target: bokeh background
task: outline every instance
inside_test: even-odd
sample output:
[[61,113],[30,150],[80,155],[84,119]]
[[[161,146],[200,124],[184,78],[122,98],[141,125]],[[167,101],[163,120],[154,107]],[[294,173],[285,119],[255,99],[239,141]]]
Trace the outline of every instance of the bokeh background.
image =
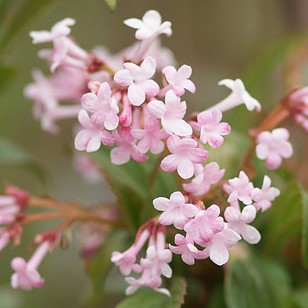
[[[169,0],[160,1],[148,0],[119,0],[117,8],[112,14],[103,0],[52,0],[23,26],[0,54],[0,64],[13,67],[13,73],[8,83],[0,88],[0,136],[13,141],[33,156],[38,165],[42,167],[45,179],[43,183],[29,168],[18,168],[11,166],[0,166],[0,186],[11,183],[38,194],[48,194],[59,199],[88,203],[113,200],[113,196],[102,182],[91,186],[83,180],[73,168],[69,149],[72,145],[71,123],[62,123],[60,134],[53,136],[41,130],[40,124],[32,118],[32,103],[23,97],[23,90],[26,84],[31,83],[31,70],[36,67],[48,72],[45,63],[37,57],[38,46],[33,46],[28,34],[30,30],[38,30],[49,29],[55,22],[67,17],[75,18],[77,23],[73,28],[72,34],[84,49],[90,49],[98,44],[106,46],[114,53],[134,43],[134,31],[123,25],[122,20],[131,17],[141,17],[148,9],[157,9],[162,15],[164,20],[172,21],[173,34],[171,38],[162,38],[163,44],[173,50],[179,65],[186,64],[191,65],[193,69],[192,80],[196,83],[197,89],[196,95],[186,97],[190,111],[204,109],[222,99],[229,91],[217,86],[218,81],[225,78],[240,78],[247,82],[247,86],[251,94],[261,102],[265,113],[296,85],[307,84],[308,48],[306,37],[308,33],[308,0]],[[41,272],[46,279],[46,287],[29,293],[21,291],[11,290],[9,283],[11,272],[9,268],[10,259],[17,254],[29,256],[29,251],[24,247],[3,251],[0,256],[0,308],[39,307],[80,307],[90,288],[90,283],[83,271],[83,265],[78,253],[78,246],[74,244],[68,251],[57,250],[44,261]],[[292,126],[292,135],[295,151],[294,159],[285,162],[288,168],[295,170],[304,185],[308,185],[307,136],[302,130]],[[250,114],[241,109],[228,114],[227,119],[237,128],[248,134],[248,127],[255,124],[261,116]],[[27,0],[0,0],[0,11],[4,2],[9,2],[10,9],[1,15],[0,39],[8,30],[8,25],[20,8]],[[26,237],[29,243],[37,228],[33,228]]]

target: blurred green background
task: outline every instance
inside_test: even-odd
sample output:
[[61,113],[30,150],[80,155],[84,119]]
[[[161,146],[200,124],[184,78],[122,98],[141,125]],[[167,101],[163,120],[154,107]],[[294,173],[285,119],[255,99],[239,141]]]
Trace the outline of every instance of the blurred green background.
[[[29,169],[4,166],[0,167],[0,183],[2,187],[10,182],[34,193],[51,195],[59,199],[79,201],[87,203],[113,200],[113,196],[103,184],[89,185],[73,169],[68,148],[72,146],[71,123],[61,123],[61,134],[53,136],[41,130],[40,124],[32,118],[32,103],[23,97],[23,90],[26,84],[31,83],[31,70],[36,67],[47,71],[46,64],[37,57],[38,46],[33,46],[28,34],[30,30],[49,30],[54,23],[66,17],[73,17],[77,22],[71,33],[82,48],[89,49],[97,45],[103,45],[116,52],[134,43],[134,30],[123,25],[122,20],[132,17],[141,18],[146,10],[155,9],[162,13],[163,19],[172,21],[173,34],[171,38],[162,38],[163,44],[169,47],[174,53],[179,65],[186,64],[191,65],[193,69],[192,79],[198,88],[195,96],[186,95],[190,111],[204,109],[222,99],[229,92],[217,86],[218,81],[225,78],[240,78],[247,82],[247,86],[251,94],[261,102],[265,112],[291,89],[294,84],[304,84],[307,80],[307,54],[306,34],[308,23],[308,0],[168,0],[161,1],[147,0],[119,0],[117,8],[112,14],[103,0],[62,0],[49,1],[35,1],[48,3],[23,26],[0,54],[0,64],[11,67],[13,71],[10,81],[0,89],[0,136],[13,141],[30,153],[44,170],[46,183],[42,183]],[[14,250],[8,249],[1,253],[0,286],[0,308],[31,307],[81,307],[91,285],[83,270],[83,264],[78,255],[78,248],[75,244],[67,251],[57,250],[44,261],[40,271],[46,279],[46,286],[30,293],[12,290],[9,285],[10,272],[8,265],[13,255],[20,254],[28,258],[30,252],[25,250],[36,229],[26,236],[29,241],[22,247]],[[288,167],[296,171],[305,185],[307,185],[307,140],[305,132],[295,127],[291,134],[295,141],[295,159],[287,162]],[[10,21],[14,20],[21,7],[34,0],[0,0],[0,38],[3,38],[9,29]],[[226,115],[235,128],[246,130],[249,125],[254,125],[260,116],[240,110]],[[30,13],[25,10],[22,14]],[[8,9],[4,11],[5,4]]]

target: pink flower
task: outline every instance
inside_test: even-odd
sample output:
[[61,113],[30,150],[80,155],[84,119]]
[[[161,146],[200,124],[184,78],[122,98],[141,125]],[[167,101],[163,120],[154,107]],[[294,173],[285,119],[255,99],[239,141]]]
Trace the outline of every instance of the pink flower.
[[290,108],[290,114],[294,121],[301,126],[307,131],[308,131],[308,87],[303,87],[294,92],[290,95],[288,103],[288,107]]
[[178,191],[171,194],[170,199],[164,197],[160,197],[153,200],[154,208],[160,211],[163,211],[158,220],[162,225],[169,225],[173,224],[177,229],[183,229],[185,224],[193,217],[198,213],[198,209],[195,205],[186,203],[185,198],[181,192]]
[[194,245],[194,243],[191,235],[187,233],[186,237],[180,234],[176,234],[174,239],[176,246],[169,244],[169,247],[172,252],[176,254],[181,254],[181,257],[184,263],[191,265],[195,264],[195,259],[205,259],[208,255],[203,251],[198,250]]
[[163,139],[167,138],[168,134],[164,130],[160,128],[159,122],[154,116],[147,114],[146,109],[144,109],[145,116],[144,117],[144,129],[132,129],[131,133],[135,138],[140,140],[137,146],[139,150],[143,153],[145,153],[150,150],[153,154],[157,154],[162,152],[165,146],[162,140]]
[[39,246],[33,255],[27,263],[23,258],[18,257],[13,259],[11,263],[11,267],[15,272],[11,278],[11,284],[14,289],[18,288],[26,290],[31,290],[34,288],[39,288],[43,286],[45,281],[41,277],[37,270],[38,267],[42,261],[42,260],[48,251],[50,247],[50,241],[45,241]]
[[226,226],[219,232],[214,234],[214,235],[211,241],[205,250],[205,251],[209,256],[212,261],[216,264],[220,266],[224,264],[228,261],[229,257],[228,247],[229,248],[235,246],[237,243],[241,238],[236,232],[230,229],[229,230]]
[[129,249],[122,253],[116,251],[112,253],[111,261],[117,265],[124,276],[129,275],[132,271],[137,272],[141,272],[142,269],[140,265],[136,263],[137,256],[142,247],[143,247],[149,236],[149,232],[148,230],[144,230],[136,240],[135,242]]
[[128,97],[131,103],[135,106],[139,106],[146,100],[146,96],[150,98],[155,96],[159,93],[159,88],[158,84],[154,81],[150,79],[155,73],[156,65],[156,61],[151,57],[147,57],[139,66],[133,63],[127,62],[123,64],[124,68],[115,74],[114,79],[120,86],[127,87],[128,85]]
[[[27,86],[25,90],[25,96],[30,99],[34,100],[35,103],[33,111],[35,117],[41,121],[41,125],[43,129],[52,133],[57,133],[59,129],[55,122],[60,119],[75,118],[80,110],[80,104],[76,105],[74,104],[62,106],[59,104],[59,100],[74,99],[81,94],[80,93],[81,82],[84,86],[84,76],[75,73],[74,78],[78,80],[75,84],[69,81],[62,85],[64,74],[70,81],[72,78],[71,71],[75,69],[69,69],[70,73],[61,73],[56,75],[49,79],[44,76],[40,71],[34,71],[33,76],[35,83]],[[64,88],[69,87],[71,91],[69,96]]]
[[221,122],[222,117],[222,113],[217,109],[210,111],[203,111],[197,115],[197,119],[198,123],[191,123],[194,129],[200,131],[200,139],[203,144],[209,143],[212,148],[217,148],[222,145],[224,140],[222,136],[229,135],[231,130],[231,128],[229,124],[225,122]]
[[3,228],[0,228],[0,251],[1,251],[7,246],[10,241],[10,233],[8,232],[9,231]]
[[187,138],[181,139],[175,135],[173,135],[168,138],[167,143],[168,149],[170,150],[171,154],[167,156],[162,160],[161,165],[162,170],[168,172],[172,172],[176,170],[180,176],[184,179],[188,179],[193,175],[194,171],[194,164],[204,163],[208,156],[208,151],[198,148],[197,147],[197,143],[195,140]]
[[240,171],[239,177],[236,177],[228,181],[229,184],[225,184],[223,187],[224,191],[229,194],[228,201],[228,202],[232,204],[237,202],[237,200],[241,201],[245,204],[251,204],[252,202],[251,193],[254,188],[252,183],[250,182],[248,177],[247,176],[244,171]]
[[227,207],[224,214],[225,218],[228,223],[228,228],[233,230],[237,233],[242,236],[244,240],[251,244],[255,244],[259,242],[261,238],[259,231],[254,227],[249,225],[249,223],[253,222],[256,216],[256,208],[252,205],[248,205],[244,207],[242,212],[237,208],[231,206]]
[[172,134],[173,133],[180,136],[190,136],[192,133],[192,128],[183,118],[186,112],[186,102],[184,101],[181,102],[179,97],[171,90],[166,93],[165,100],[165,104],[161,101],[157,100],[153,100],[149,102],[147,106],[150,112],[157,118],[161,119],[161,123],[163,127],[168,134]]
[[108,132],[102,129],[98,129],[98,128],[94,126],[87,113],[85,110],[81,110],[78,115],[78,119],[83,128],[75,137],[75,148],[80,151],[85,150],[88,152],[93,152],[97,151],[100,147],[102,143],[106,145],[112,145],[114,141],[113,136]]
[[161,15],[157,11],[153,10],[148,10],[144,15],[142,19],[142,20],[134,18],[126,19],[123,23],[132,28],[137,29],[136,34],[136,39],[140,40],[144,40],[161,34],[165,34],[169,37],[172,33],[171,26],[171,22],[167,21],[166,21],[162,23],[161,19]]
[[191,220],[185,225],[184,230],[190,235],[194,242],[203,247],[206,247],[212,239],[215,233],[220,232],[224,227],[223,218],[219,216],[220,210],[217,205],[213,204],[208,209],[199,211],[195,218]]
[[191,93],[195,93],[196,88],[194,84],[191,80],[187,79],[192,75],[192,70],[190,66],[186,65],[182,65],[177,71],[173,66],[169,66],[165,67],[162,71],[166,78],[166,79],[176,95],[180,96],[184,95],[185,91],[185,89],[191,92]]
[[111,160],[113,164],[117,165],[121,165],[126,163],[130,160],[131,156],[135,161],[142,162],[146,160],[147,160],[147,156],[140,151],[134,143],[135,141],[132,135],[131,136],[130,128],[126,127],[121,127],[118,134],[116,131],[113,131],[113,135],[115,139],[115,144],[118,146],[111,150]]
[[105,127],[105,129],[112,130],[116,129],[119,123],[119,119],[117,115],[119,108],[115,99],[111,95],[111,90],[109,85],[106,81],[100,85],[97,94],[92,93],[88,93],[82,96],[81,101],[82,107],[89,112],[93,113],[91,119],[96,127]]
[[80,173],[87,181],[91,183],[95,183],[99,182],[102,178],[102,176],[97,164],[96,165],[94,161],[92,158],[85,154],[81,153],[76,153],[75,151],[73,158],[73,165],[76,171]]
[[266,131],[261,132],[257,137],[256,140],[257,143],[256,150],[257,157],[262,160],[265,160],[265,164],[268,169],[275,169],[279,167],[282,162],[282,158],[288,158],[292,156],[293,152],[292,146],[290,142],[288,141],[289,137],[289,133],[287,129],[283,128],[275,128],[272,132]]
[[0,224],[8,224],[14,222],[16,219],[16,214],[18,214],[20,209],[19,210],[19,206],[16,203],[14,198],[9,196],[0,196]]
[[168,263],[170,263],[172,259],[172,254],[170,250],[165,248],[165,234],[159,231],[156,235],[156,240],[152,236],[149,242],[149,245],[146,252],[146,258],[141,258],[140,264],[142,267],[142,273],[140,278],[138,279],[132,277],[128,277],[124,280],[130,285],[126,290],[126,294],[129,295],[133,294],[138,288],[142,286],[146,286],[152,288],[156,291],[164,294],[170,297],[170,292],[164,288],[158,288],[162,285],[162,281],[161,274],[169,279],[172,275],[172,270]]
[[228,79],[223,79],[225,80],[221,80],[218,84],[223,85],[227,87],[232,90],[232,93],[227,97],[223,100],[210,108],[206,110],[208,111],[212,111],[213,109],[217,109],[221,111],[222,112],[232,109],[244,103],[249,111],[251,111],[255,109],[260,112],[261,108],[261,107],[260,103],[247,92],[243,83],[242,80],[238,79],[234,80]]
[[71,31],[70,26],[72,26],[75,24],[75,20],[71,18],[66,18],[56,23],[51,29],[51,31],[32,31],[30,32],[30,36],[33,40],[33,44],[39,44],[49,42],[51,42],[61,37],[65,36],[65,37],[69,35]]
[[208,164],[204,167],[200,165],[195,166],[195,171],[196,177],[190,182],[192,183],[183,183],[183,187],[186,191],[191,193],[196,196],[201,196],[208,192],[211,186],[212,185],[220,181],[224,174],[224,169],[219,170],[219,166],[217,163],[213,162]]
[[263,184],[261,189],[257,188],[253,189],[251,194],[252,198],[255,202],[254,204],[253,204],[257,211],[261,209],[262,212],[266,210],[271,207],[271,201],[273,201],[280,193],[279,189],[278,189],[274,187],[270,187],[271,183],[271,179],[267,176],[264,176]]

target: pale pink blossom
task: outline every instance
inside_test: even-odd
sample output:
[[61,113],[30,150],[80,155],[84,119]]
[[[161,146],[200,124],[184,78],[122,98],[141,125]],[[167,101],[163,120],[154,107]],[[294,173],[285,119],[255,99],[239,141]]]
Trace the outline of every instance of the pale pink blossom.
[[66,18],[58,22],[52,27],[50,31],[32,31],[30,32],[30,36],[33,40],[33,44],[39,44],[49,42],[51,42],[60,37],[69,35],[71,31],[70,26],[72,26],[75,24],[75,20],[71,18]]
[[147,156],[140,151],[135,144],[135,140],[130,131],[130,127],[121,127],[118,134],[117,130],[112,132],[115,140],[116,147],[112,149],[110,154],[111,156],[111,162],[116,165],[121,165],[127,163],[131,157],[136,161],[141,162],[147,160]]
[[248,93],[241,79],[237,79],[233,80],[229,79],[225,79],[218,82],[219,85],[223,85],[232,90],[231,94],[223,100],[215,105],[207,109],[209,111],[216,109],[220,110],[222,112],[232,109],[244,103],[249,111],[256,109],[256,111],[260,111],[261,107],[260,103]]
[[181,192],[178,191],[171,194],[170,199],[163,197],[159,197],[153,200],[154,208],[158,210],[163,212],[159,217],[158,221],[163,225],[169,225],[173,224],[177,229],[183,229],[185,224],[193,217],[198,213],[198,209],[194,204],[186,203],[185,198]]
[[114,79],[119,85],[124,87],[128,87],[128,97],[131,103],[135,106],[139,106],[145,101],[146,97],[151,98],[157,95],[159,91],[159,86],[155,81],[150,79],[155,73],[156,67],[156,63],[155,59],[151,57],[147,57],[141,64],[140,66],[130,62],[127,62],[123,64],[124,67],[125,68],[115,73]]
[[26,290],[31,290],[34,288],[39,288],[43,286],[45,281],[40,275],[37,270],[39,266],[46,254],[50,248],[50,241],[45,241],[39,246],[28,262],[27,262],[22,258],[18,257],[13,259],[11,263],[12,268],[15,272],[11,278],[11,284],[14,289],[18,288]]
[[0,228],[0,251],[1,251],[7,246],[10,241],[10,233],[4,228]]
[[147,106],[150,112],[157,118],[161,119],[161,123],[165,131],[169,134],[173,133],[180,136],[190,136],[193,132],[191,127],[183,118],[186,112],[186,102],[184,101],[181,102],[180,98],[175,94],[173,90],[169,90],[166,94],[165,99],[165,104],[161,101],[157,100],[153,100],[149,102]]
[[176,234],[174,239],[176,246],[169,244],[169,247],[172,252],[176,254],[181,254],[181,257],[184,263],[191,265],[195,264],[195,259],[204,259],[208,256],[207,255],[204,250],[202,251],[198,250],[197,247],[194,246],[194,242],[191,235],[187,233],[186,237],[180,234]]
[[171,22],[168,21],[162,22],[160,13],[154,10],[149,10],[143,15],[142,20],[135,18],[126,19],[124,22],[126,25],[137,30],[135,35],[137,40],[143,40],[148,39],[161,34],[165,34],[168,36],[172,35]]
[[229,194],[228,201],[230,203],[236,203],[238,200],[243,202],[245,204],[251,204],[252,202],[251,193],[254,188],[253,184],[250,181],[248,177],[244,171],[240,171],[239,177],[236,177],[232,179],[228,180],[228,184],[225,184],[223,187],[224,191]]
[[139,272],[143,269],[142,268],[139,264],[136,263],[137,257],[138,254],[144,245],[147,240],[149,236],[149,232],[148,230],[144,230],[136,239],[135,243],[128,249],[125,252],[121,253],[116,251],[112,253],[111,261],[116,264],[119,268],[122,274],[126,276],[130,274],[132,272],[130,271]]
[[192,122],[191,124],[193,128],[200,132],[200,139],[203,144],[207,143],[213,148],[217,148],[222,145],[224,140],[222,136],[229,135],[231,130],[231,128],[229,124],[225,122],[221,122],[222,116],[222,112],[217,109],[209,111],[203,111],[197,115],[197,122]]
[[200,165],[195,166],[195,178],[190,182],[192,183],[183,183],[183,186],[184,190],[196,196],[201,196],[207,193],[212,185],[215,184],[221,180],[224,174],[224,169],[219,170],[219,165],[215,162],[211,162],[204,167]]
[[81,153],[74,153],[73,160],[73,165],[76,171],[80,173],[88,182],[92,183],[96,183],[102,180],[102,175],[97,164],[96,164],[92,158],[85,154]]
[[206,247],[212,239],[215,233],[220,232],[224,227],[223,218],[219,216],[220,214],[220,209],[217,205],[213,204],[208,209],[199,211],[197,215],[184,226],[184,230],[191,236],[194,242],[203,247]]
[[271,187],[271,180],[268,176],[264,176],[262,187],[261,189],[259,188],[254,188],[251,193],[252,199],[256,202],[253,204],[257,211],[259,210],[264,211],[271,207],[272,201],[280,194],[280,190],[274,187]]
[[18,214],[20,213],[20,207],[17,203],[15,198],[12,196],[0,196],[0,225],[13,223],[16,219]]
[[228,223],[228,228],[233,230],[240,235],[241,235],[244,240],[251,244],[255,244],[259,242],[261,238],[259,231],[254,227],[249,224],[255,220],[256,214],[256,208],[252,205],[248,205],[243,208],[242,212],[237,208],[231,206],[227,207],[224,213],[225,218]]
[[[78,114],[81,108],[79,104],[63,105],[58,104],[60,100],[73,99],[80,98],[82,85],[85,86],[85,80],[83,74],[75,74],[72,79],[73,69],[67,70],[48,79],[41,72],[37,70],[33,71],[33,77],[36,83],[28,85],[25,89],[25,96],[35,102],[33,112],[35,117],[41,121],[41,125],[43,129],[52,133],[57,133],[59,129],[55,122],[61,119],[75,118]],[[68,81],[75,78],[76,83],[70,82],[64,83],[66,76]],[[67,88],[70,88],[70,94],[68,93]]]
[[229,257],[229,253],[228,248],[230,248],[236,245],[237,243],[241,238],[236,232],[232,230],[225,226],[220,232],[215,233],[211,241],[208,245],[205,251],[209,256],[210,259],[216,264],[220,266],[224,264],[228,261]]
[[308,87],[303,87],[298,90],[294,91],[290,96],[288,102],[288,106],[291,110],[290,114],[293,120],[307,131],[308,131]]
[[131,130],[132,135],[139,140],[137,146],[139,150],[143,153],[145,153],[150,150],[154,154],[158,154],[163,151],[165,146],[162,140],[167,138],[168,134],[162,129],[161,129],[159,121],[153,116],[147,113],[145,108],[144,110],[145,115],[144,118],[144,129],[138,128]]
[[259,159],[265,160],[265,164],[268,169],[276,169],[280,166],[282,162],[282,158],[290,158],[293,153],[292,144],[288,141],[289,137],[289,133],[287,129],[283,128],[277,128],[271,131],[273,132],[265,131],[259,133],[256,139],[257,144],[256,149],[256,154]]
[[178,70],[178,71],[172,66],[168,66],[163,69],[162,72],[164,74],[169,86],[167,86],[168,89],[172,89],[177,96],[181,96],[185,94],[185,89],[191,92],[191,93],[195,93],[196,89],[196,88],[193,82],[189,79],[192,73],[192,70],[190,66],[186,65],[182,65]]
[[152,288],[156,291],[164,294],[170,296],[170,292],[164,288],[160,288],[162,281],[161,274],[169,279],[172,275],[172,270],[168,263],[170,263],[172,259],[172,253],[169,249],[165,249],[165,236],[162,232],[158,232],[156,236],[156,241],[152,238],[147,249],[146,254],[146,258],[141,258],[140,263],[142,267],[142,273],[139,279],[128,277],[124,280],[130,285],[126,290],[126,294],[129,295],[133,294],[139,287],[144,286]]
[[78,115],[78,119],[83,128],[78,133],[75,138],[75,148],[80,151],[85,150],[88,152],[93,152],[97,151],[100,147],[102,142],[105,145],[111,145],[114,143],[114,139],[112,135],[108,132],[102,129],[98,129],[92,122],[85,110],[81,110]]
[[123,95],[122,99],[123,103],[123,106],[122,111],[119,117],[119,120],[120,126],[125,127],[130,127],[133,123],[133,109],[131,104],[127,96],[128,95]]
[[109,85],[106,81],[100,85],[97,94],[91,93],[84,94],[81,99],[81,103],[83,108],[89,112],[92,113],[91,120],[96,127],[103,127],[108,130],[112,130],[116,129],[119,123],[119,118],[117,115],[119,111],[119,106],[118,108],[117,102],[112,96],[111,90]]
[[197,147],[198,143],[194,140],[189,138],[179,139],[181,138],[175,135],[173,135],[168,138],[167,143],[168,148],[171,154],[167,156],[162,160],[161,165],[161,169],[167,172],[172,172],[176,170],[183,179],[187,179],[194,175],[194,165],[204,163],[208,156],[208,152],[205,150]]

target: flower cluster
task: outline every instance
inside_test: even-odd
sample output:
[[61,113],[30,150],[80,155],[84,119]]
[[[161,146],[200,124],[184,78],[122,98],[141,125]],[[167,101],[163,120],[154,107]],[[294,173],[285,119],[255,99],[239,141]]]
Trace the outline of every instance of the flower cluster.
[[[38,69],[32,73],[36,83],[27,86],[24,94],[35,102],[34,115],[41,120],[42,128],[56,134],[59,130],[56,120],[67,118],[79,119],[74,144],[77,151],[96,152],[103,146],[112,147],[110,154],[111,164],[122,165],[134,160],[143,164],[151,154],[160,154],[159,167],[166,172],[176,172],[182,188],[172,193],[170,198],[158,196],[153,201],[154,208],[162,213],[157,217],[152,218],[139,228],[134,243],[124,252],[113,252],[111,259],[119,268],[129,286],[125,291],[129,296],[142,286],[146,286],[170,296],[170,291],[162,287],[162,276],[169,278],[173,275],[170,265],[172,253],[181,255],[182,261],[191,266],[198,260],[209,258],[217,265],[224,265],[229,260],[229,249],[243,239],[250,244],[257,244],[262,236],[252,224],[258,211],[263,212],[271,207],[271,203],[280,193],[278,189],[271,186],[271,179],[265,174],[261,188],[256,188],[243,165],[238,177],[223,181],[224,171],[215,160],[215,150],[224,145],[224,138],[231,133],[231,125],[222,121],[223,113],[242,104],[250,111],[260,111],[261,104],[249,94],[241,80],[224,79],[217,83],[230,89],[231,93],[224,99],[203,111],[187,116],[187,104],[183,97],[188,92],[194,94],[197,88],[191,79],[192,68],[185,64],[177,68],[171,52],[159,44],[159,35],[172,35],[171,22],[163,21],[158,11],[150,10],[140,19],[133,18],[125,20],[124,24],[136,30],[135,37],[139,42],[112,56],[104,47],[97,47],[90,51],[83,50],[70,35],[74,19],[67,18],[55,24],[50,31],[34,31],[30,33],[34,44],[53,43],[53,49],[39,51],[39,56],[48,61],[53,75],[47,79]],[[288,140],[289,134],[285,128],[264,125],[252,140],[252,151],[248,151],[248,159],[255,149],[258,158],[264,160],[269,170],[281,166],[282,159],[292,156],[292,147]],[[42,286],[43,282],[36,270],[43,257],[53,246],[51,241],[44,239],[28,263],[19,258],[13,260],[12,266],[15,271],[12,281],[12,286],[27,289]],[[298,123],[307,128],[307,115],[306,88],[290,96],[293,113]],[[16,199],[9,197],[0,199],[0,218],[2,223],[13,223],[21,209]],[[74,161],[87,178],[94,180],[99,177],[95,164],[81,155]],[[9,240],[17,236],[10,227],[0,236],[0,247],[4,247]],[[173,226],[176,230],[173,244],[166,242],[167,226]],[[93,237],[93,245],[86,251],[91,251],[102,243],[102,238]],[[212,191],[217,191],[221,198],[213,202]]]

